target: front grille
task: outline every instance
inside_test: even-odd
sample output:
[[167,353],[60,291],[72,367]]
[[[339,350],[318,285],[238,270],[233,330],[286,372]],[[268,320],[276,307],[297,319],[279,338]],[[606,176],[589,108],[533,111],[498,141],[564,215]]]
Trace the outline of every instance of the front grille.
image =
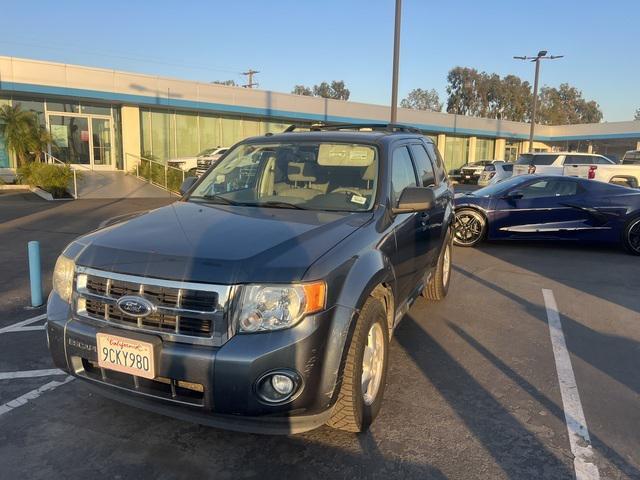
[[196,173],[198,177],[204,174],[210,166],[211,164],[211,160],[198,159],[197,164]]
[[[139,330],[158,332],[184,338],[214,339],[219,344],[227,340],[231,331],[227,328],[226,307],[232,287],[214,285],[179,282],[98,271],[79,266],[76,281],[76,297],[77,313],[104,322]],[[123,312],[117,305],[118,299],[124,296],[135,296],[142,297],[151,302],[155,308],[150,314],[144,317],[136,317]]]

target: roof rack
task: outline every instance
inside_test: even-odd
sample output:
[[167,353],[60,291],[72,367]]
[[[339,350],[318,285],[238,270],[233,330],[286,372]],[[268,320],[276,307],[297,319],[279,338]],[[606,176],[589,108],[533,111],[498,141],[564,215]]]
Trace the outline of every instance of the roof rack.
[[413,133],[422,134],[422,132],[417,128],[405,125],[389,123],[346,123],[342,124],[314,124],[310,126],[304,126],[292,124],[282,132],[292,132],[300,128],[307,128],[311,131],[328,131],[351,130],[360,130],[364,129],[389,132],[394,133],[398,132],[407,133]]

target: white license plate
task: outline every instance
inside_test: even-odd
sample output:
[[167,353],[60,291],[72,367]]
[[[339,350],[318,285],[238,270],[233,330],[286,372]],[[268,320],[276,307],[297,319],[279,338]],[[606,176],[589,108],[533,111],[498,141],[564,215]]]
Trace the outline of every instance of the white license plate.
[[467,179],[470,179],[471,177],[471,175],[465,175],[466,180]]
[[106,369],[117,371],[141,377],[151,379],[155,378],[155,370],[153,345],[150,343],[127,338],[106,333],[97,333],[96,337],[97,343],[98,361],[99,366]]

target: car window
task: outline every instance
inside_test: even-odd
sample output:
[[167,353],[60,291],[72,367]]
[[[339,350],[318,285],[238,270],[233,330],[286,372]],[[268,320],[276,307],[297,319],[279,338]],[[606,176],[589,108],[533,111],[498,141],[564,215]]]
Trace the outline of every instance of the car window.
[[595,163],[594,158],[590,155],[567,155],[564,160],[564,165],[589,165]]
[[558,154],[536,154],[534,155],[521,155],[516,162],[516,164],[521,165],[534,165],[539,166],[550,165],[554,163],[559,156]]
[[228,152],[204,177],[189,196],[189,200],[201,202],[224,203],[257,207],[296,208],[323,211],[363,211],[371,209],[375,198],[378,174],[378,150],[372,145],[322,142],[292,142],[288,143],[241,144]]
[[502,164],[502,168],[504,171],[511,172],[513,171],[513,164],[507,163],[506,164]]
[[428,142],[426,145],[427,152],[432,161],[432,162],[435,167],[435,171],[436,175],[437,183],[442,183],[440,182],[446,181],[447,175],[446,170],[444,166],[444,162],[440,153],[433,143]]
[[424,188],[436,185],[434,169],[432,164],[424,147],[421,145],[412,144],[410,147],[411,152],[416,168],[418,174],[418,178]]
[[401,147],[394,150],[392,160],[392,205],[397,207],[402,190],[407,187],[412,186],[417,186],[415,171],[407,147]]
[[576,195],[578,188],[576,181],[566,180],[550,180],[539,180],[523,187],[519,190],[523,195],[522,199],[529,199],[553,197]]
[[491,164],[490,165],[486,165],[484,168],[484,171],[495,171],[496,169],[495,165]]
[[599,156],[595,156],[593,157],[594,163],[599,164],[607,165],[614,164],[611,160],[605,157]]

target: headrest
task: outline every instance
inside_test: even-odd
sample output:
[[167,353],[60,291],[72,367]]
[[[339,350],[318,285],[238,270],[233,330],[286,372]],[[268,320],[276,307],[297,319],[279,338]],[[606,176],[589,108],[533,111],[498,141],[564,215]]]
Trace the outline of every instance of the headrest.
[[376,178],[377,170],[377,164],[374,162],[369,165],[366,169],[363,175],[362,179],[366,181],[371,181],[375,179]]
[[290,162],[288,165],[288,180],[296,182],[294,181],[312,182],[316,181],[316,164],[308,162]]

